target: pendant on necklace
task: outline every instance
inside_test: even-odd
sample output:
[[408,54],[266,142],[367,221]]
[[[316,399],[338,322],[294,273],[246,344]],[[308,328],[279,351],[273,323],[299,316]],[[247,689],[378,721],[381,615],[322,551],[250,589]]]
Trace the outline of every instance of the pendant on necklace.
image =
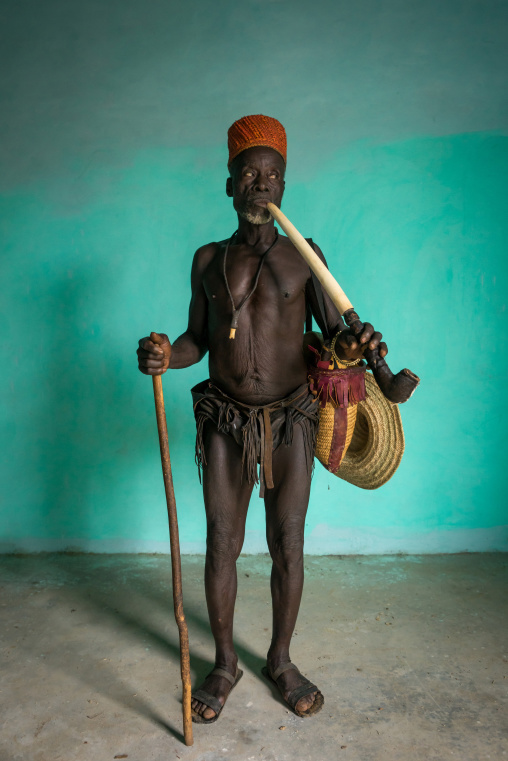
[[278,230],[275,228],[275,236],[272,243],[260,258],[253,286],[250,292],[246,294],[236,309],[227,278],[226,267],[226,263],[229,247],[233,239],[237,234],[237,230],[231,237],[226,246],[223,262],[223,271],[224,279],[232,307],[232,319],[230,328],[229,339],[235,339],[236,331],[238,327],[239,316],[243,308],[255,291],[257,287],[263,264],[268,254],[275,245],[278,239]]
[[230,330],[229,339],[235,339],[236,330],[238,326],[239,311],[233,308],[233,312],[231,326]]

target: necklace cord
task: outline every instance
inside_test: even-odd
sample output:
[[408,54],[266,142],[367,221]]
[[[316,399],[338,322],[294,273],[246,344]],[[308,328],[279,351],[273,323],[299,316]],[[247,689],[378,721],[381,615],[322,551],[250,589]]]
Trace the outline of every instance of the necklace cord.
[[233,233],[226,246],[223,262],[223,273],[226,287],[232,306],[232,318],[229,338],[234,340],[240,314],[243,308],[256,290],[263,265],[266,258],[269,253],[278,241],[278,230],[275,228],[275,237],[272,243],[262,255],[259,262],[252,289],[244,297],[237,308],[235,307],[234,300],[232,295],[227,277],[226,269],[227,257],[230,245],[237,234],[238,230]]

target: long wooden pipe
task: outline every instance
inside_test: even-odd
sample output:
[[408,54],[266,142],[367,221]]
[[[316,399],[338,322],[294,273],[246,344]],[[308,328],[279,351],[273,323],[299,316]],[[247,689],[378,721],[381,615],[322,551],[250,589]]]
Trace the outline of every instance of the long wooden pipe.
[[[347,296],[328,269],[305,239],[275,204],[268,202],[267,207],[272,216],[277,222],[300,253],[321,283],[323,287],[355,336],[359,336],[362,332],[364,327]],[[364,355],[384,396],[393,403],[401,403],[407,401],[414,392],[420,381],[418,377],[408,369],[404,369],[395,375],[391,372],[384,358],[380,356],[378,349],[365,349]]]
[[167,506],[169,525],[172,571],[173,597],[175,618],[179,632],[180,646],[180,661],[183,692],[182,701],[184,739],[187,746],[193,746],[193,738],[191,708],[191,686],[190,663],[188,631],[183,608],[181,564],[177,515],[170,459],[166,416],[165,411],[161,376],[152,376],[162,466]]

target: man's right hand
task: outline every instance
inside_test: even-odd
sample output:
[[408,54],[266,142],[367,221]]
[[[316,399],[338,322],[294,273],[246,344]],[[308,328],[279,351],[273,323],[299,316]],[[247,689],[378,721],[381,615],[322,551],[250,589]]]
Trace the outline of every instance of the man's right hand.
[[139,370],[143,373],[149,375],[162,375],[168,369],[171,355],[171,344],[166,334],[160,334],[153,332],[149,336],[139,340],[139,347],[137,350]]

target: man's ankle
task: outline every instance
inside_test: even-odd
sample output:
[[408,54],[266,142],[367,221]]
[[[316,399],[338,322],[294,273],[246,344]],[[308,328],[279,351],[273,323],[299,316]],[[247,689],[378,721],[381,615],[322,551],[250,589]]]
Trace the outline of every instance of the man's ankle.
[[270,649],[267,654],[267,662],[272,668],[276,668],[282,664],[290,661],[289,651],[286,649],[282,649],[278,650],[274,649]]
[[237,669],[238,659],[238,655],[234,652],[230,653],[226,653],[222,652],[222,653],[216,655],[215,664],[215,668],[221,668],[229,672],[233,675],[235,675]]

